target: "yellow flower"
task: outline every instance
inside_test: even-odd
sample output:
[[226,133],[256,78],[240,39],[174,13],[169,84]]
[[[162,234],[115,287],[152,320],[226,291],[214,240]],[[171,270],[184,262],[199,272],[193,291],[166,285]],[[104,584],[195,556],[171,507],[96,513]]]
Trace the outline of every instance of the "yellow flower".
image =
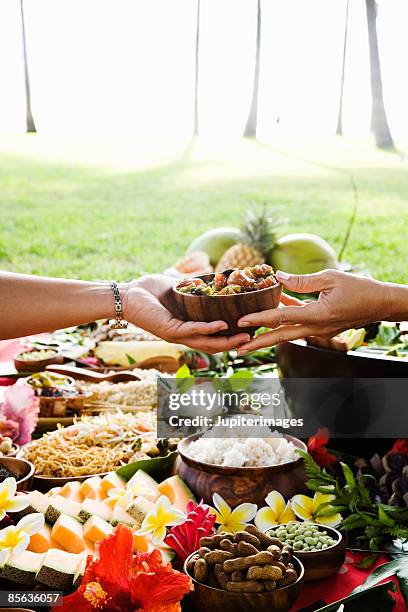
[[139,530],[134,533],[137,535],[146,535],[150,533],[152,534],[152,542],[157,545],[162,543],[166,535],[166,527],[182,524],[186,519],[185,513],[178,509],[171,506],[171,502],[167,496],[162,495],[155,503],[155,509],[148,513],[145,517]]
[[[320,512],[325,514],[330,511],[330,503],[335,500],[335,496],[330,494],[324,494],[316,491],[313,498],[303,495],[295,495],[291,500],[291,505],[296,516],[305,521],[309,521],[320,524],[335,527],[342,521],[342,517],[340,513],[334,513],[329,516],[324,516],[320,515]],[[319,512],[319,507],[323,504],[329,504],[325,506]]]
[[295,521],[296,517],[291,507],[290,502],[285,503],[284,497],[277,491],[272,491],[267,496],[265,500],[267,506],[260,509],[258,511],[255,518],[255,524],[260,530],[265,531],[278,524],[285,524],[291,521]]
[[0,566],[2,567],[7,560],[12,554],[17,555],[23,552],[29,544],[30,540],[30,536],[40,531],[44,525],[44,515],[40,513],[33,513],[22,518],[17,525],[13,525],[1,530],[0,533]]
[[105,500],[105,503],[112,508],[116,505],[127,507],[135,497],[142,496],[147,499],[154,500],[156,496],[156,492],[139,482],[136,482],[126,489],[118,488],[111,488],[108,492],[108,496]]
[[8,512],[17,512],[27,508],[29,503],[26,496],[15,496],[17,487],[15,478],[9,477],[4,480],[0,485],[0,519],[1,521]]
[[219,525],[218,532],[224,532],[235,533],[244,530],[246,525],[255,517],[257,509],[257,505],[250,503],[242,503],[233,510],[231,508],[219,494],[214,493],[213,498],[213,502],[216,509],[211,509],[216,517],[216,521]]

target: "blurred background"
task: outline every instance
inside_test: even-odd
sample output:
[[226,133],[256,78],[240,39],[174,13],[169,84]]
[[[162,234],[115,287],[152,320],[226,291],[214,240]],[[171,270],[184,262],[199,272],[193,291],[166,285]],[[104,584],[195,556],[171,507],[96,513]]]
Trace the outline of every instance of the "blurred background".
[[1,0],[0,11],[0,267],[11,270],[63,276],[127,278],[173,265],[197,235],[217,226],[239,226],[249,205],[267,203],[274,216],[285,221],[282,232],[313,232],[329,242],[343,261],[364,266],[376,277],[407,282],[408,247],[403,235],[408,219],[408,175],[404,153],[408,136],[408,81],[404,68],[408,54],[406,31],[408,4],[403,0],[309,0],[115,0]]

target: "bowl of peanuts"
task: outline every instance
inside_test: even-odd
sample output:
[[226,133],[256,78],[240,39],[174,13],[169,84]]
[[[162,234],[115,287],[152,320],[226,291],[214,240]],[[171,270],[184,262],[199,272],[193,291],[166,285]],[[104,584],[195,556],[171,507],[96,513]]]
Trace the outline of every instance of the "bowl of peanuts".
[[244,315],[269,309],[276,308],[279,304],[282,289],[282,285],[277,281],[272,267],[266,264],[241,269],[230,269],[223,272],[198,276],[178,281],[173,288],[173,298],[177,314],[185,320],[210,322],[221,320],[228,323],[228,328],[214,335],[230,336],[244,331],[252,335],[256,331],[257,327],[241,328],[237,326],[238,319]]
[[304,580],[304,568],[299,559],[293,555],[293,547],[283,544],[278,538],[267,535],[252,525],[246,525],[245,530],[234,534],[228,533],[214,534],[200,539],[200,548],[187,558],[184,565],[184,571],[193,581],[194,591],[189,595],[198,610],[210,609],[214,612],[224,612],[229,609],[238,612],[260,612],[265,611],[288,612],[298,597]]

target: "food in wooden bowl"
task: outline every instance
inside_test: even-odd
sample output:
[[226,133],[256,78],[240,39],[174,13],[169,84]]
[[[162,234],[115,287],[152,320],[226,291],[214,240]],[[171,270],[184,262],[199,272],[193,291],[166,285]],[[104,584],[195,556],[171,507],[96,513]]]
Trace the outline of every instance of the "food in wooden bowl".
[[10,457],[0,457],[0,482],[10,477],[14,477],[17,482],[17,491],[27,491],[31,489],[31,487],[34,475],[34,467],[32,463],[22,458]]
[[[183,280],[178,282],[173,288],[173,295],[176,306],[180,314],[185,320],[210,322],[220,320],[226,321],[229,329],[221,331],[218,335],[232,335],[243,331],[237,325],[237,320],[246,314],[278,307],[282,287],[276,278],[272,267],[266,264],[241,269],[228,270],[214,274],[209,274]],[[253,334],[257,328],[245,328],[246,332]]]
[[36,372],[26,379],[26,383],[33,389],[40,402],[40,417],[60,417],[79,412],[82,410],[86,402],[91,397],[91,393],[76,389],[75,381],[72,377],[55,373],[50,371]]
[[323,579],[336,573],[344,563],[346,551],[346,543],[341,533],[332,527],[311,523],[303,523],[294,521],[284,525],[280,525],[268,531],[268,535],[279,539],[283,544],[292,546],[296,555],[301,561],[304,567],[305,573],[305,581],[313,581]]
[[47,365],[56,364],[61,364],[64,362],[64,358],[58,350],[53,348],[48,348],[38,349],[34,348],[21,352],[14,357],[14,364],[17,371],[24,372],[41,372]]
[[268,536],[252,525],[247,525],[245,530],[234,534],[223,533],[201,538],[200,548],[186,559],[184,570],[193,580],[194,590],[190,596],[198,610],[210,609],[216,612],[231,610],[239,612],[264,611],[287,612],[297,599],[302,585],[304,572],[302,564],[293,554],[293,549]]
[[[241,504],[243,497],[247,501],[263,507],[265,498],[271,490],[277,490],[286,498],[291,498],[294,494],[307,492],[303,459],[296,454],[296,448],[306,450],[305,443],[291,436],[272,437],[268,438],[226,439],[201,437],[201,433],[183,439],[178,446],[179,455],[174,466],[174,471],[183,479],[196,495],[198,499],[202,499],[207,503],[212,504],[213,492],[219,493],[231,507]],[[198,439],[200,445],[197,450],[195,444]]]

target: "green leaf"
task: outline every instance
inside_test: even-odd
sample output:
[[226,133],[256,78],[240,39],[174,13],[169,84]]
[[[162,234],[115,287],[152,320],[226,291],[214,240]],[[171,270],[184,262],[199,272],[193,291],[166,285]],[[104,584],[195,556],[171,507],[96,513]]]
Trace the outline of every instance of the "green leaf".
[[356,482],[354,475],[350,467],[346,464],[342,462],[340,463],[346,482],[346,483],[351,489],[355,488],[357,483]]
[[395,522],[384,510],[382,506],[378,506],[378,517],[380,521],[384,524],[388,526],[393,527],[395,526]]
[[344,604],[344,612],[389,612],[394,609],[395,605],[394,599],[390,594],[395,591],[395,584],[391,581],[384,583],[359,592],[353,592],[347,597],[319,609],[315,612],[338,612],[340,605]]
[[126,353],[126,357],[128,361],[129,365],[133,365],[137,363],[135,359],[130,355]]
[[149,474],[156,474],[158,473],[164,476],[169,473],[177,456],[177,451],[173,451],[164,456],[154,457],[150,459],[145,459],[133,462],[119,468],[116,472],[127,481],[140,469]]
[[408,610],[408,559],[406,559],[404,566],[397,571],[397,576],[399,584],[399,587],[405,603]]
[[187,364],[184,364],[180,367],[179,367],[176,373],[176,379],[180,379],[189,378],[191,377],[191,373],[190,369]]
[[176,385],[177,391],[181,394],[186,393],[194,385],[195,381],[195,377],[191,375],[190,370],[187,364],[183,364],[176,372]]
[[358,593],[365,590],[370,588],[375,585],[379,582],[391,577],[397,574],[397,572],[402,571],[406,568],[407,564],[407,559],[403,558],[399,558],[379,566],[370,574],[364,582],[353,590],[352,594]]

